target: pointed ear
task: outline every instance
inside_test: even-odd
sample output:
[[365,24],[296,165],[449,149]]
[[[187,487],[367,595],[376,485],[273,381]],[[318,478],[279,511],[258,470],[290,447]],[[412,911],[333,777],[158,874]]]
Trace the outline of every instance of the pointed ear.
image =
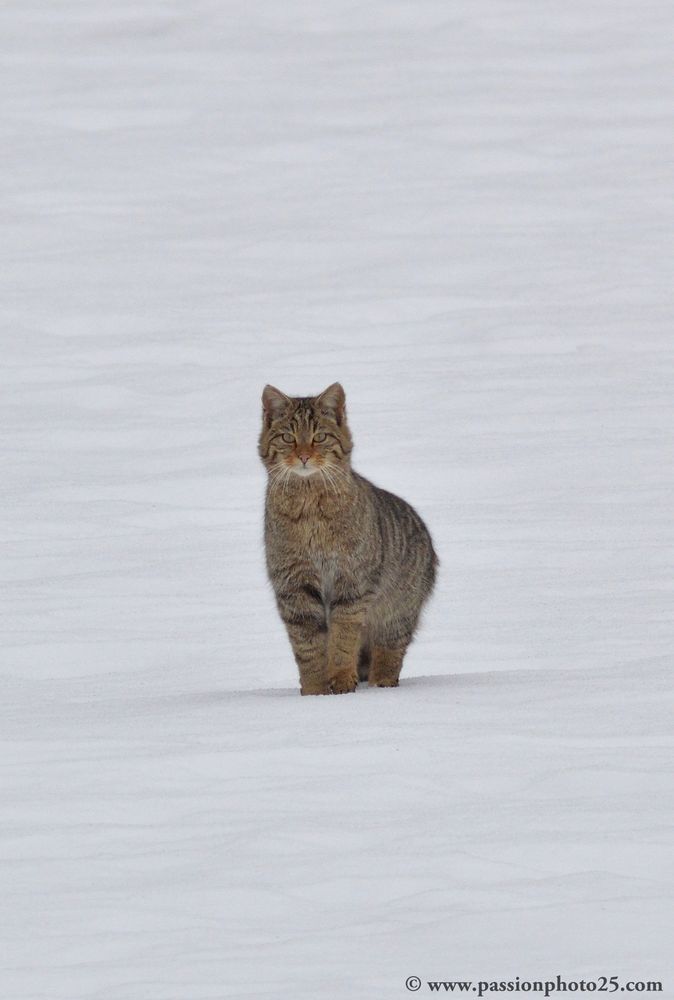
[[338,425],[342,423],[345,415],[345,394],[341,384],[336,382],[331,385],[316,398],[316,407],[325,415],[333,418]]
[[269,426],[273,420],[278,419],[291,406],[291,400],[286,395],[276,388],[270,385],[266,385],[262,394],[262,399],[265,423]]

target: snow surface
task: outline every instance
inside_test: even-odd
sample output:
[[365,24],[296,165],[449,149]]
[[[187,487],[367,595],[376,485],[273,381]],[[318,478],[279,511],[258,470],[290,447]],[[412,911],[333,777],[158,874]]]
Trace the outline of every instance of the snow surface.
[[[212,1000],[223,998],[386,1000],[408,996],[403,980],[544,976],[661,979],[674,998],[673,905],[674,402],[671,3],[501,1],[323,2],[13,1],[0,10],[2,68],[0,433],[3,445],[1,529],[0,994],[3,1000]],[[338,378],[346,387],[359,471],[415,503],[430,525],[442,562],[439,585],[397,690],[304,700],[264,573],[260,534],[264,475],[256,455],[260,390],[268,380],[289,392],[316,392]]]

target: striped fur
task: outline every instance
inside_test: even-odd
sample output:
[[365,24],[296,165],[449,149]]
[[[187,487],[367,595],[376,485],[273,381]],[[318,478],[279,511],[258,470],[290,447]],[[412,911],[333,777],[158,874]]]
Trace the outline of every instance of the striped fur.
[[299,670],[302,694],[344,693],[354,690],[360,678],[376,686],[397,686],[403,658],[417,626],[422,607],[433,587],[438,562],[429,533],[416,511],[402,499],[375,486],[350,468],[352,442],[346,419],[344,391],[337,382],[316,397],[289,397],[269,385],[263,392],[263,422],[258,451],[268,472],[265,517],[265,541],[267,565],[281,618],[285,623]]

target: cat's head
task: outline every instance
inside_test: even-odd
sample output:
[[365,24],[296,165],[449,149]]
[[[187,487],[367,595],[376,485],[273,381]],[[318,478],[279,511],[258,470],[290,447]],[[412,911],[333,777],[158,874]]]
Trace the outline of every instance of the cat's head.
[[346,419],[344,390],[339,383],[334,383],[316,397],[289,397],[271,385],[265,386],[262,396],[263,412],[263,424],[259,442],[259,453],[269,472],[307,477],[323,472],[327,478],[333,468],[336,472],[348,470],[352,442]]

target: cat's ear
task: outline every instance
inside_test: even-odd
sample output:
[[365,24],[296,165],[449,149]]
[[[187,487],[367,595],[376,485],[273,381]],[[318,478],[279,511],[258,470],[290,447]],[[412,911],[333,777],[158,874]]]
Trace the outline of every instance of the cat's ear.
[[285,413],[291,404],[291,399],[275,387],[268,384],[265,387],[262,394],[262,399],[265,422],[269,426],[273,420],[277,419]]
[[345,412],[345,394],[342,385],[336,382],[331,385],[320,394],[316,399],[316,405],[320,412],[329,417],[335,420],[339,426],[343,421]]

